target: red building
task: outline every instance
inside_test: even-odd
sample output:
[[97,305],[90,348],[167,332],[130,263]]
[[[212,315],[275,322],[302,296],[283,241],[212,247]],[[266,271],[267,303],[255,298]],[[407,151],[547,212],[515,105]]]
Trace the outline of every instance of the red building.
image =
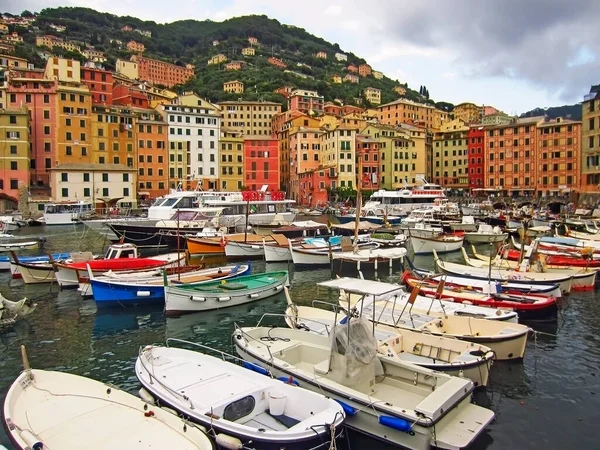
[[298,201],[298,205],[313,208],[326,205],[328,200],[328,193],[327,189],[331,187],[331,182],[332,178],[328,176],[331,169],[316,169],[298,174],[300,191],[307,194],[299,197]]
[[119,84],[114,86],[112,94],[113,96],[113,101],[115,105],[131,106],[139,108],[149,108],[149,102],[146,92],[128,85]]
[[175,85],[184,83],[194,76],[194,65],[188,64],[184,67],[162,61],[144,57],[135,54],[130,60],[138,63],[138,76],[140,80],[147,81],[151,83],[163,85],[170,88]]
[[111,72],[93,67],[82,67],[80,71],[81,82],[87,85],[92,95],[92,102],[95,104],[112,105],[113,99],[113,75]]
[[244,184],[251,190],[258,190],[264,185],[268,185],[268,191],[274,191],[279,190],[280,181],[279,176],[280,171],[279,164],[279,150],[278,141],[275,137],[261,136],[249,136],[244,141],[244,159],[246,179]]
[[342,107],[333,103],[329,102],[326,102],[324,106],[324,114],[328,115],[332,115],[337,117],[341,117],[342,115]]
[[481,126],[470,127],[467,139],[468,165],[468,183],[469,191],[476,189],[480,189],[484,188],[485,152],[484,153],[485,129]]
[[[377,140],[364,135],[357,135],[356,140],[356,157],[358,158],[362,157],[362,173],[360,175],[362,187],[365,190],[376,190],[380,189],[381,185],[379,152],[381,143]],[[360,166],[357,163],[357,168]]]

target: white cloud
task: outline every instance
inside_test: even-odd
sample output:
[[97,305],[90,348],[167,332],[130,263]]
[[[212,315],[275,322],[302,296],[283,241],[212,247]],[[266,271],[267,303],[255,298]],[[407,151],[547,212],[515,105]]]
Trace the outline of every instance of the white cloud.
[[324,10],[323,14],[329,16],[340,16],[342,13],[342,8],[341,6],[337,4],[332,4],[334,5],[330,5]]

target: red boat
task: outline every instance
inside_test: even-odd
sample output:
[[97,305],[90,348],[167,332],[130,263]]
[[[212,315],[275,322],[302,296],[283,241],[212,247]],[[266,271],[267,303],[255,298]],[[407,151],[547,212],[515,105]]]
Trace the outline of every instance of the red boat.
[[558,306],[556,298],[541,294],[517,294],[507,293],[487,294],[467,287],[448,284],[444,284],[442,292],[438,290],[440,285],[439,281],[416,278],[412,273],[406,271],[403,275],[403,279],[410,289],[418,289],[421,294],[447,301],[472,304],[478,306],[509,309],[516,311],[519,315],[519,320],[540,321],[554,321],[557,317]]
[[[573,256],[561,255],[545,255],[541,254],[545,259],[545,264],[550,267],[579,267],[600,268],[600,260],[594,259],[587,259],[580,256],[575,256],[578,252],[573,254]],[[503,258],[514,261],[518,261],[520,256],[520,251],[513,249],[503,251]]]

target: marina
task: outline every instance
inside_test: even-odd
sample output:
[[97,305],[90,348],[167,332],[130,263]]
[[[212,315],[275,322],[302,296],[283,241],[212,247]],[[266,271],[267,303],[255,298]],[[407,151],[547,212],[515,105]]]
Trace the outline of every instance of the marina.
[[[116,385],[137,397],[141,385],[135,378],[134,366],[140,349],[148,345],[164,345],[168,339],[178,339],[204,345],[236,356],[231,339],[235,326],[249,333],[262,322],[267,326],[277,325],[275,334],[287,329],[284,316],[288,304],[284,289],[265,298],[224,309],[208,310],[177,317],[165,316],[161,301],[143,307],[143,296],[138,296],[137,307],[98,307],[92,298],[84,298],[77,289],[61,290],[57,282],[26,285],[6,271],[0,272],[1,294],[10,301],[28,297],[35,305],[35,310],[16,320],[0,334],[5,361],[0,370],[0,392],[3,396],[22,369],[19,345],[26,344],[32,368],[65,372]],[[487,386],[473,390],[473,399],[480,411],[486,411],[485,425],[474,436],[452,437],[438,429],[438,448],[462,448],[468,442],[472,449],[535,448],[544,442],[567,446],[576,438],[580,449],[595,449],[595,439],[585,434],[592,421],[583,411],[597,410],[598,402],[593,386],[600,354],[595,336],[599,333],[595,291],[574,291],[560,301],[557,315],[550,320],[525,322],[532,330],[518,361],[495,360],[484,378],[474,377]],[[359,250],[355,253],[348,247],[348,262],[317,266],[294,265],[293,261],[265,262],[259,258],[252,258],[251,273],[287,271],[290,298],[300,307],[312,307],[314,300],[338,304],[338,293],[317,285],[339,276],[398,283],[406,279],[407,257],[415,268],[434,270],[434,255],[417,255],[400,247],[390,247],[390,256],[396,259],[380,263],[379,270],[367,261],[374,255],[386,255],[380,250]],[[22,228],[18,236],[32,240],[43,236],[47,241],[43,251],[56,254],[63,252],[105,254],[105,237],[72,224],[40,228]],[[380,432],[369,432],[371,422],[349,420],[336,432],[338,448],[397,448],[394,443],[418,449],[431,436],[425,425],[414,425],[420,439],[405,441],[402,434],[388,432],[388,443],[381,442]],[[209,268],[233,264],[229,270],[244,272],[248,269],[236,269],[243,261],[238,257],[230,262],[223,253],[208,257],[196,256],[190,263],[199,265],[198,273],[212,273]],[[430,307],[439,318],[457,308],[473,308],[466,299],[465,305],[420,299],[412,314]],[[387,371],[397,371],[416,360],[429,361],[418,346],[418,353],[405,357],[388,353]],[[400,352],[393,329],[387,324],[376,333],[384,349]],[[135,273],[114,274],[120,284],[133,284],[139,292],[147,288],[133,283]],[[455,264],[465,262],[461,250],[440,255],[443,261]],[[570,432],[548,429],[547,422],[564,421],[567,413]],[[418,298],[435,298],[437,291],[434,282],[428,282]],[[336,320],[320,314],[305,322],[311,324],[327,322],[330,328]],[[490,245],[477,245],[475,259],[481,262]],[[228,293],[235,294],[244,284],[232,277]],[[497,329],[511,328],[511,319],[503,321],[499,315]],[[145,271],[152,286],[160,283],[158,275]],[[23,258],[41,253],[36,249],[19,251]],[[362,312],[367,316],[380,310],[366,305]],[[301,330],[296,332],[303,342],[314,342]],[[573,365],[568,369],[557,362],[566,357]],[[11,448],[8,437],[1,431],[0,442]],[[454,287],[449,283],[442,293],[445,298]],[[551,290],[552,284],[540,284],[539,291]],[[269,362],[250,358],[262,368]],[[460,416],[468,422],[470,413],[465,409]],[[256,420],[269,421],[268,411],[262,415]],[[514,299],[515,294],[508,289],[504,298]],[[513,283],[513,287],[535,288],[522,283]],[[301,371],[292,377],[303,384]],[[485,280],[473,284],[486,290]],[[272,429],[282,431],[281,425],[273,422]],[[273,375],[288,377],[285,373],[273,370]],[[172,272],[169,279],[177,280],[177,272]],[[381,384],[382,393],[392,385]],[[429,370],[426,366],[414,371],[418,373]],[[144,248],[142,256],[153,256]],[[299,358],[292,352],[288,358]]]

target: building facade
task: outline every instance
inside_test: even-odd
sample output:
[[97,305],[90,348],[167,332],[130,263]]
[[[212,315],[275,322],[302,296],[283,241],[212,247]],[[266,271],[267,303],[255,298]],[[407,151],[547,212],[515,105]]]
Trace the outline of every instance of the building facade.
[[433,179],[435,183],[451,189],[465,189],[469,188],[468,181],[468,139],[469,127],[465,125],[465,122],[459,119],[455,119],[443,125],[439,131],[435,132],[433,140],[434,145],[433,152],[434,174]]
[[289,110],[297,110],[307,114],[322,114],[324,110],[324,97],[319,95],[316,91],[297,89],[290,94],[288,100]]
[[256,101],[241,101],[225,101],[218,104],[222,118],[223,126],[229,130],[238,132],[245,136],[269,136],[273,134],[272,126],[273,118],[281,113],[281,104],[276,102]]
[[221,191],[239,191],[245,186],[244,165],[244,139],[240,133],[221,126],[219,144],[220,176],[219,181]]
[[244,83],[243,83],[239,81],[236,80],[232,81],[224,82],[223,87],[224,92],[240,94],[244,92]]
[[28,107],[24,107],[17,109],[0,109],[0,152],[0,212],[10,209],[17,209],[20,196],[20,189],[29,187],[30,182],[29,169],[29,151],[30,145],[29,134],[30,124]]
[[582,147],[581,191],[589,193],[600,193],[600,85],[596,86],[592,86],[589,93],[584,98],[582,105]]
[[290,177],[289,182],[290,186],[289,197],[301,203],[305,203],[309,202],[310,191],[305,189],[301,189],[299,177],[301,173],[312,171],[321,167],[321,137],[323,133],[319,128],[310,128],[301,126],[296,128],[289,133],[289,155]]
[[459,104],[454,107],[453,112],[454,119],[458,119],[462,120],[465,124],[476,124],[481,123],[482,113],[482,108],[472,103],[464,102]]
[[467,138],[468,140],[467,148],[468,154],[468,182],[470,193],[475,189],[484,189],[484,185],[485,179],[484,175],[486,166],[485,145],[485,127],[476,125],[470,127]]
[[80,76],[81,82],[87,85],[92,97],[93,103],[111,105],[113,100],[113,76],[112,72],[94,67],[83,66],[80,71]]
[[168,166],[167,133],[168,127],[161,114],[153,109],[133,107],[135,138],[137,139],[137,164],[138,174],[137,178],[138,186],[138,197],[143,200],[156,198],[169,192],[168,175]]
[[363,90],[363,94],[365,98],[370,104],[375,105],[379,105],[381,102],[381,93],[380,89],[369,87],[368,87]]
[[417,103],[407,99],[401,98],[393,102],[382,105],[378,108],[379,114],[379,122],[388,125],[397,125],[403,123],[421,125],[429,129],[439,129],[444,122],[449,118],[447,113],[427,104]]
[[56,149],[54,165],[69,163],[89,163],[93,162],[92,147],[92,96],[85,84],[65,83],[60,83],[57,88],[56,129],[56,138],[55,145]]
[[138,63],[138,79],[155,84],[159,84],[167,87],[171,87],[179,84],[183,84],[194,76],[194,67],[189,64],[185,66],[180,66],[166,62],[137,55],[131,56],[131,61]]
[[252,136],[244,139],[244,160],[245,186],[252,190],[259,190],[263,186],[268,186],[268,191],[276,191],[280,189],[279,160],[278,142],[275,137],[267,136]]

